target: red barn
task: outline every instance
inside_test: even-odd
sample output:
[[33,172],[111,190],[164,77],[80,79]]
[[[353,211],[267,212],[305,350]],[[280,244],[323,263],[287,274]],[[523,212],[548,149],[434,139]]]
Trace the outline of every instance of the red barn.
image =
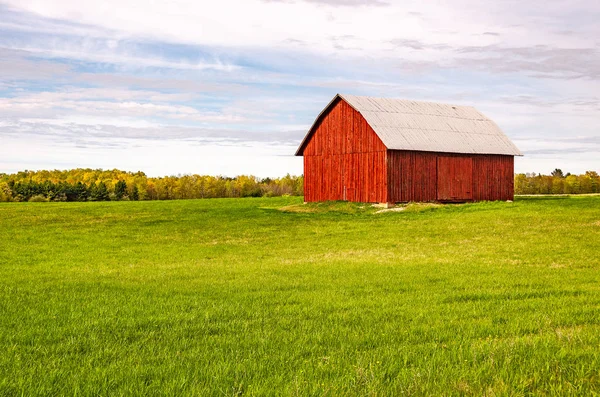
[[512,200],[514,193],[514,157],[523,155],[494,122],[472,107],[403,100],[345,95],[338,94],[319,115],[303,140],[295,155],[304,156],[304,201],[345,200],[359,202],[388,203],[420,201],[461,202],[487,200]]

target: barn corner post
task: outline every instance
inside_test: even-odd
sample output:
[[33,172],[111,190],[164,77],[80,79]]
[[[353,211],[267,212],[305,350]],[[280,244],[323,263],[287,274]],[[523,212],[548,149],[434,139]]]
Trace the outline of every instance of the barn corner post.
[[388,207],[398,202],[423,201],[455,202],[514,199],[514,156],[523,155],[492,121],[472,107],[337,94],[318,116],[302,142],[296,154],[304,156],[304,193],[306,202],[332,200],[374,203]]
[[384,195],[384,201],[379,205],[383,205],[385,209],[386,208],[391,208],[396,204],[392,197],[390,189],[391,185],[390,174],[390,154],[389,156],[390,151],[386,148],[387,149],[383,152],[384,158],[384,167],[385,173],[382,179],[382,182],[385,183]]

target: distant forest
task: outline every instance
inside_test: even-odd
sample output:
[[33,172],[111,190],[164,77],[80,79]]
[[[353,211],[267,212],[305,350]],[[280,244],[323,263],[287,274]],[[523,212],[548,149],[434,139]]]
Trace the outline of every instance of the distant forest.
[[514,186],[516,195],[527,194],[575,194],[600,193],[600,179],[599,174],[595,171],[588,171],[580,175],[573,175],[569,173],[564,174],[561,169],[556,169],[549,175],[545,175],[532,173],[522,174],[516,174]]
[[280,178],[260,178],[244,175],[233,178],[218,176],[188,175],[160,177],[155,178],[146,176],[143,172],[128,172],[117,170],[85,169],[71,169],[73,170],[33,171],[23,171],[12,174],[0,174],[0,201],[109,201],[132,200],[159,200],[236,197],[252,197],[292,195],[303,195],[303,177],[286,175]]
[[[158,200],[239,197],[265,197],[288,195],[303,196],[303,176],[287,176],[279,178],[260,178],[244,175],[233,178],[218,176],[188,175],[160,177],[156,178],[146,176],[143,172],[128,172],[117,170],[71,169],[73,170],[35,171],[23,171],[12,174],[0,173],[0,201],[108,201],[131,200]],[[564,174],[560,169],[555,169],[550,175],[534,174],[515,174],[515,194],[569,194],[600,193],[600,178],[597,172],[589,171],[580,175]]]

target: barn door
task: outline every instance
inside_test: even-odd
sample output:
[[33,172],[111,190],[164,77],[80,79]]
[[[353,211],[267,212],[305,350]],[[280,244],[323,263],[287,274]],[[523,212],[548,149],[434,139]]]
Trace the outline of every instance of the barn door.
[[472,179],[473,171],[473,165],[472,158],[454,157],[438,157],[437,162],[437,201],[452,201],[459,202],[472,200],[473,196],[472,191],[473,183]]

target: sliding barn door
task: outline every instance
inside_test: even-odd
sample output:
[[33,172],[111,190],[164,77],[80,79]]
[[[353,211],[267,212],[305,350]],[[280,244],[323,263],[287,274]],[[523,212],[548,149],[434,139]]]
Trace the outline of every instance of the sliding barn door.
[[437,201],[453,201],[458,202],[465,201],[469,201],[473,199],[473,163],[472,158],[452,157],[438,157],[437,162]]

